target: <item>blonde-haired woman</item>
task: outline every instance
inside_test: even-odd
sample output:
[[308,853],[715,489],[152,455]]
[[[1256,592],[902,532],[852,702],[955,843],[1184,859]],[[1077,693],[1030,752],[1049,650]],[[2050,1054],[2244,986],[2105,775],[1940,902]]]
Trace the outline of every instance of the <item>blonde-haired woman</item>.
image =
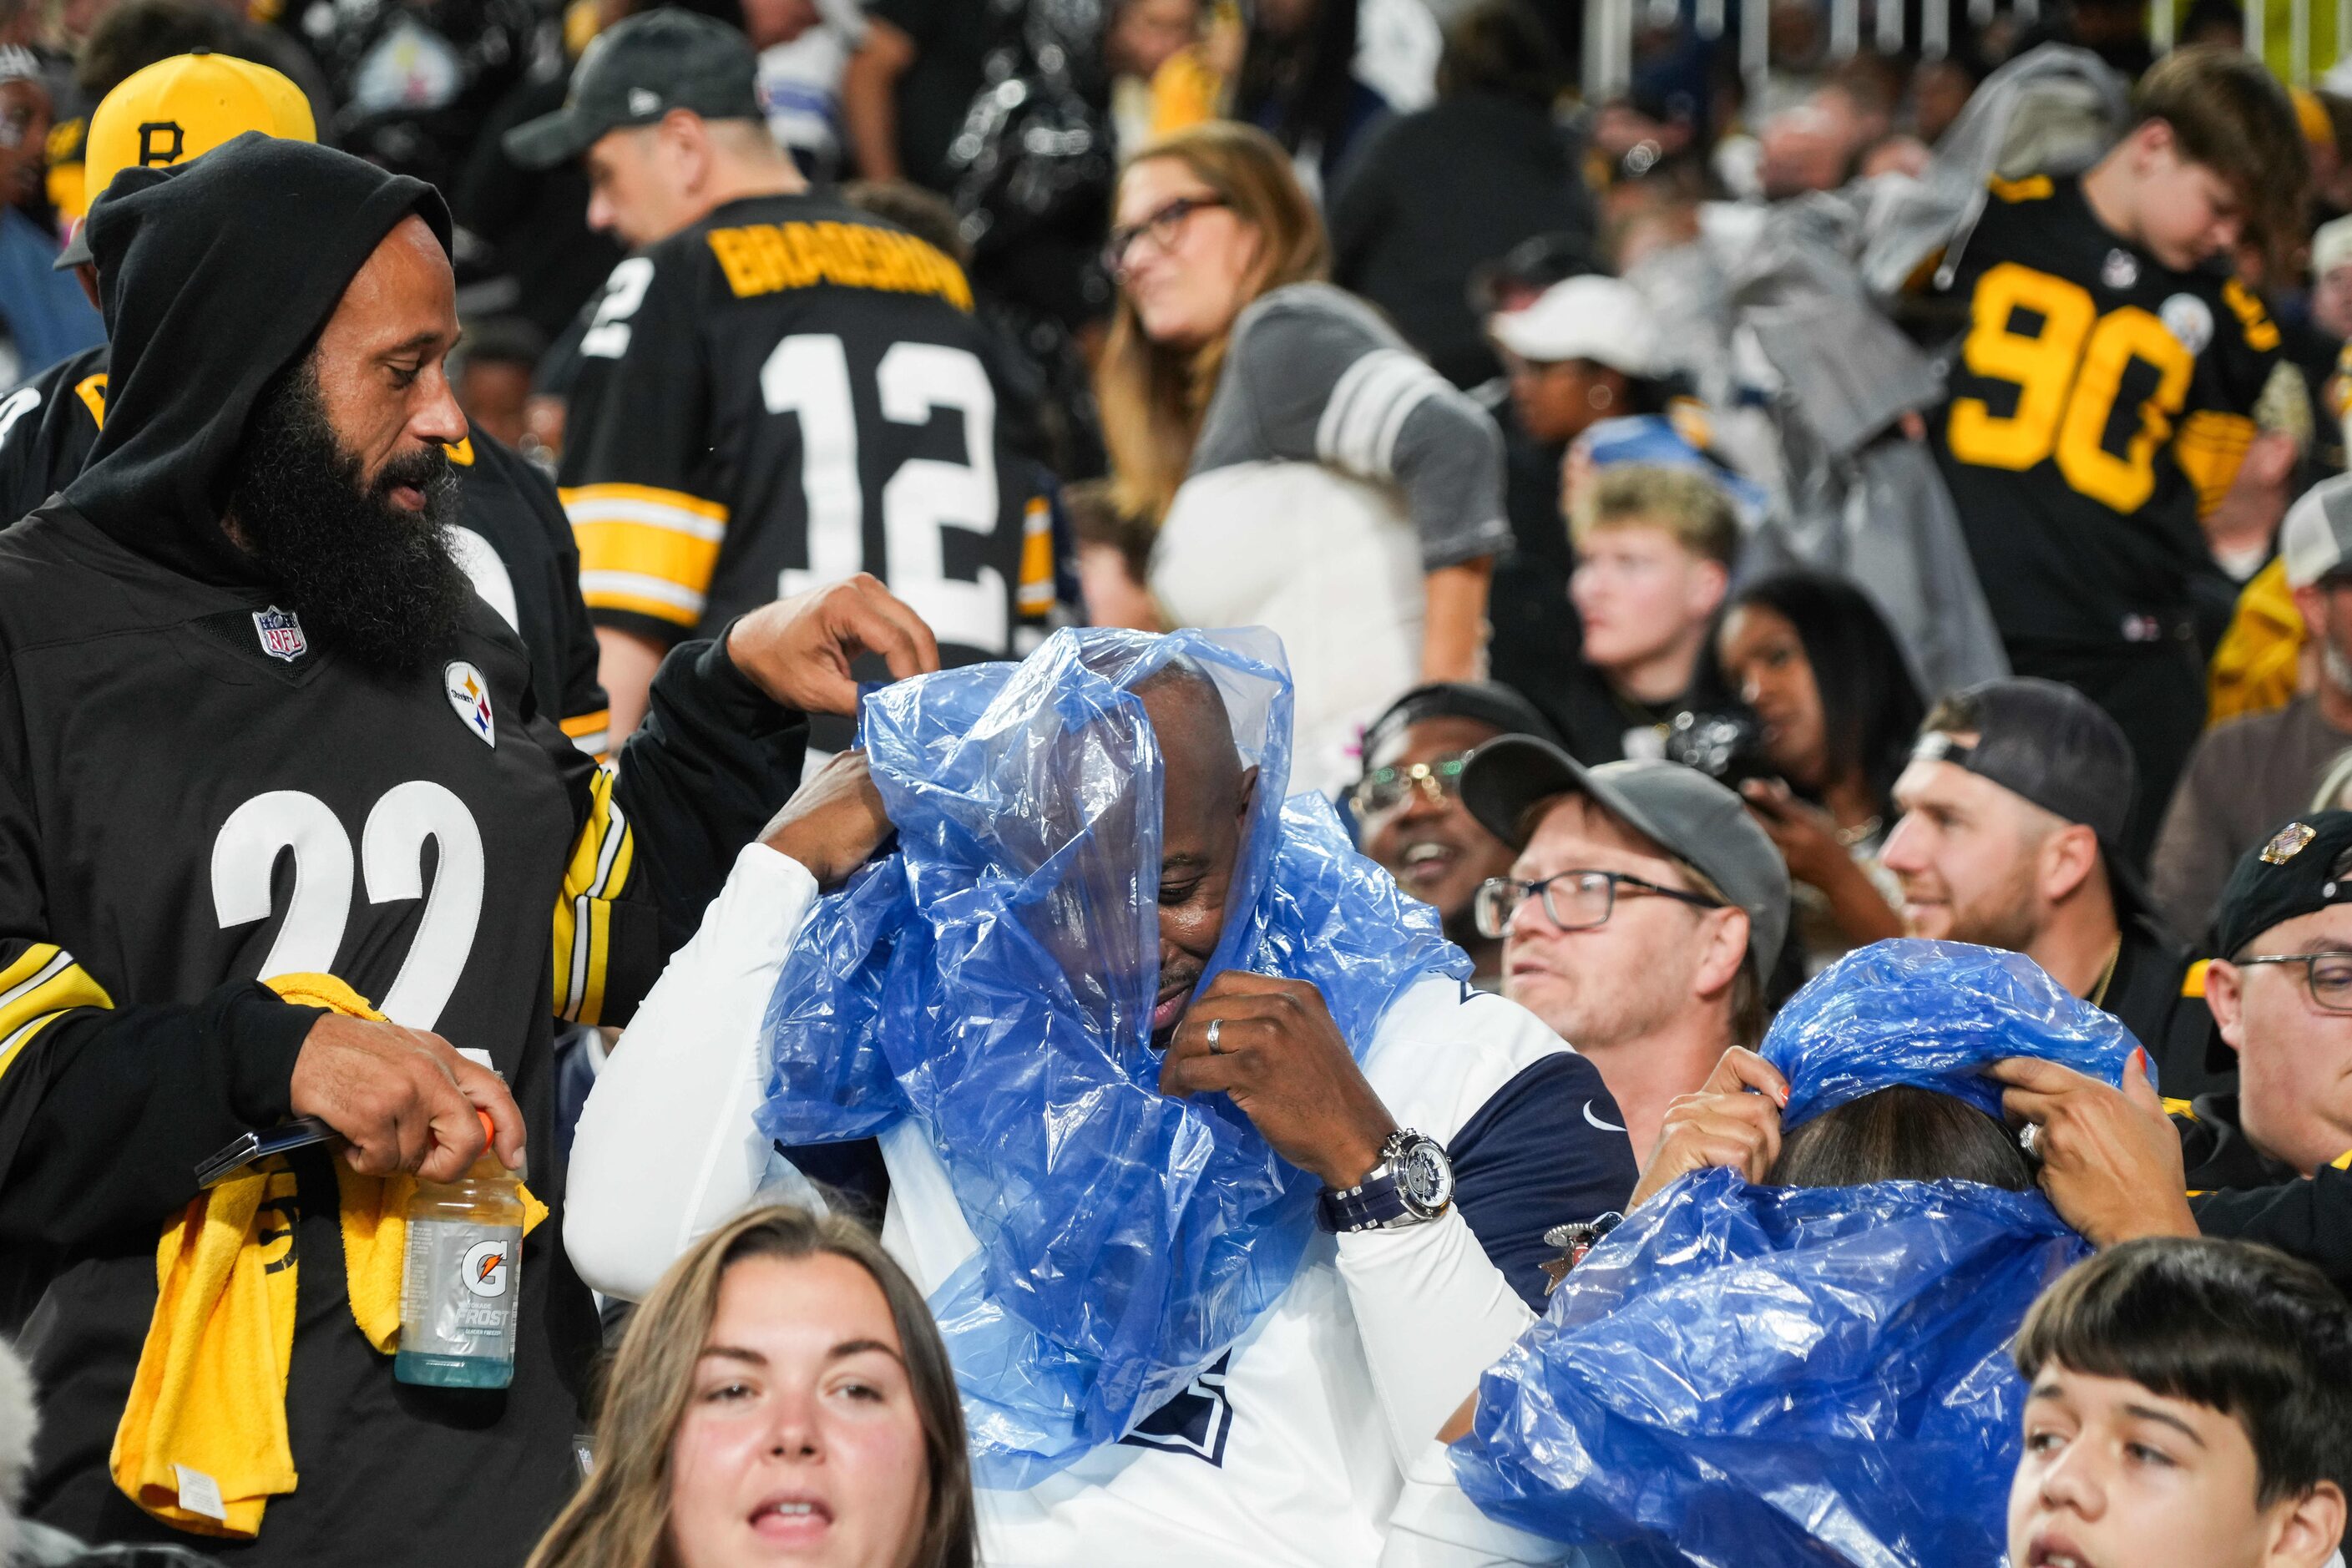
[[1122,171],[1108,258],[1121,292],[1097,377],[1100,405],[1121,508],[1160,521],[1149,585],[1172,624],[1208,626],[1266,625],[1284,638],[1296,684],[1294,780],[1334,791],[1353,780],[1360,728],[1402,690],[1423,681],[1473,679],[1482,670],[1486,590],[1493,555],[1507,546],[1500,435],[1485,413],[1435,374],[1363,302],[1323,282],[1328,250],[1320,221],[1279,144],[1255,128],[1218,121],[1182,131],[1143,147]]
[[530,1558],[530,1568],[726,1568],[782,1558],[843,1568],[974,1568],[976,1526],[961,1408],[946,1353],[920,1292],[868,1234],[846,1219],[773,1206],[748,1212],[706,1236],[676,1261],[631,1320],[604,1389],[593,1474]]

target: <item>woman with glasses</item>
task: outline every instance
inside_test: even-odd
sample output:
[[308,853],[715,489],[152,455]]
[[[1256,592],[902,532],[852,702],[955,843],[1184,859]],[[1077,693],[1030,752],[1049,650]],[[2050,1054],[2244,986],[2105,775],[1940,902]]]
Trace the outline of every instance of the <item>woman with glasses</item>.
[[1122,173],[1106,258],[1120,291],[1097,383],[1118,505],[1159,525],[1149,584],[1171,626],[1266,626],[1283,638],[1296,683],[1296,782],[1337,793],[1353,781],[1360,728],[1401,691],[1421,681],[1474,679],[1481,671],[1491,558],[1511,541],[1503,506],[1500,437],[1486,414],[1427,367],[1366,304],[1324,283],[1328,250],[1321,223],[1280,145],[1253,128],[1219,121],[1188,129],[1143,148]]
[[1348,798],[1365,854],[1394,876],[1406,892],[1439,910],[1448,937],[1471,955],[1479,989],[1499,990],[1501,942],[1480,930],[1474,916],[1473,899],[1484,882],[1507,875],[1515,852],[1472,816],[1461,802],[1459,780],[1471,751],[1499,735],[1520,732],[1556,740],[1549,724],[1524,697],[1506,687],[1486,682],[1430,683],[1405,693],[1366,730],[1363,743],[1365,771]]

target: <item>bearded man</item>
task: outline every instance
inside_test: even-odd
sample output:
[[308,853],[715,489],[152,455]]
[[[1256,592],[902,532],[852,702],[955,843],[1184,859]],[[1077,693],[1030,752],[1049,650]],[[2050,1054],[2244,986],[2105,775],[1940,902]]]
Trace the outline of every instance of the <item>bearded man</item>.
[[[0,1333],[20,1336],[44,1398],[27,1511],[89,1540],[226,1540],[245,1563],[519,1561],[577,1479],[571,1439],[597,1326],[590,1299],[544,1230],[521,1245],[510,1385],[493,1393],[394,1382],[403,1179],[453,1180],[491,1145],[546,1204],[562,1205],[551,1130],[551,1017],[619,1023],[799,772],[807,712],[851,708],[850,659],[876,650],[901,674],[937,664],[928,632],[869,578],[764,609],[674,653],[654,685],[652,717],[613,769],[598,767],[533,702],[527,654],[453,561],[446,524],[455,484],[446,447],[467,433],[441,367],[457,331],[448,215],[431,188],[310,143],[247,135],[180,167],[126,170],[94,207],[89,229],[113,345],[110,411],[89,465],[58,499],[0,537]],[[291,1117],[316,1117],[338,1137],[198,1186],[206,1156]]]

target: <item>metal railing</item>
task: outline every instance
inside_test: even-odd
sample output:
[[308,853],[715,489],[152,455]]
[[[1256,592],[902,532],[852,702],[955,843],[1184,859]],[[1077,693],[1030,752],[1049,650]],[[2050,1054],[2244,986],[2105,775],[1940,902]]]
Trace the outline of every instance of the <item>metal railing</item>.
[[[2335,0],[2331,15],[2318,19],[2333,26],[2331,37],[2315,37],[2313,0],[2244,0],[2245,47],[2292,86],[2308,87],[2352,47],[2352,0]],[[1584,89],[1588,100],[1597,102],[1621,92],[1631,82],[1636,22],[1657,27],[1675,26],[1680,14],[1677,0],[1589,0],[1585,12]],[[1884,0],[1874,6],[1869,45],[1880,54],[1897,54],[1915,43],[1922,58],[1940,58],[1950,47],[1957,14],[1963,6],[1970,26],[1980,26],[1994,18],[1997,0],[1922,0],[1918,37],[1907,37],[1904,0]],[[1768,64],[1769,13],[1772,0],[1693,0],[1693,26],[1701,37],[1713,39],[1734,27],[1741,73],[1748,82],[1751,101],[1760,101]],[[1838,59],[1861,52],[1863,41],[1863,0],[1828,0],[1830,53]],[[2159,54],[2174,47],[2182,0],[2149,0],[2150,40]],[[2040,0],[2009,0],[2008,8],[2026,26],[2038,19]]]

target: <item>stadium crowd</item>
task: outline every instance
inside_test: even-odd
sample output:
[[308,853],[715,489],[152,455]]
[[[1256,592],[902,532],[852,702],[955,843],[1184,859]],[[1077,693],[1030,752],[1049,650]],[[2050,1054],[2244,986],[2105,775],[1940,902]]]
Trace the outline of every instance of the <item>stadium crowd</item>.
[[1859,1568],[2343,1568],[2352,1444],[2352,52],[2313,89],[2274,78],[2233,1],[2144,4],[1766,0],[1760,60],[1699,0],[1639,7],[1624,89],[1578,92],[1622,15],[1568,0],[0,0],[0,1565],[479,1562],[563,1568],[1854,1563]]

